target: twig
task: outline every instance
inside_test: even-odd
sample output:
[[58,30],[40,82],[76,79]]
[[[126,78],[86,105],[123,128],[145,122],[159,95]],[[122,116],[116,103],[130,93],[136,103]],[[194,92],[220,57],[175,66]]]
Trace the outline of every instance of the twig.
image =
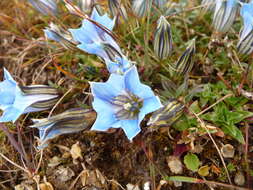
[[196,117],[198,121],[201,125],[201,127],[203,127],[206,131],[208,135],[212,141],[219,155],[221,160],[227,176],[230,184],[232,184],[232,182],[227,168],[224,160],[220,150],[217,145],[215,141],[207,128],[205,124],[196,113],[191,110],[189,110],[190,112],[194,114],[195,118]]
[[174,180],[173,180],[169,178],[176,177],[184,177],[182,176],[172,176],[170,177],[166,177],[165,180],[168,181],[178,181],[190,183],[201,184],[208,184],[214,186],[220,186],[235,190],[249,190],[251,189],[241,187],[235,186],[231,184],[227,184],[218,182],[205,180],[195,178],[191,178],[195,180],[194,181],[190,181]]
[[37,174],[40,168],[42,162],[43,154],[43,150],[41,150],[40,153],[40,157],[39,162],[35,171],[35,174]]
[[233,94],[227,94],[227,95],[223,97],[217,101],[213,104],[208,107],[195,115],[199,116],[201,115],[213,107],[227,98],[233,96]]
[[31,175],[30,171],[17,164],[8,158],[0,152],[0,156],[13,165],[18,168],[29,174],[30,177]]
[[11,133],[10,133],[8,129],[4,124],[0,123],[0,129],[4,131],[5,135],[9,138],[8,139],[12,145],[15,149],[17,151],[18,151],[21,156],[25,158],[24,151],[23,153],[22,149]]
[[51,110],[48,116],[48,119],[50,117],[55,109],[59,104],[65,97],[66,95],[70,93],[73,89],[74,88],[72,88],[68,90],[57,102]]

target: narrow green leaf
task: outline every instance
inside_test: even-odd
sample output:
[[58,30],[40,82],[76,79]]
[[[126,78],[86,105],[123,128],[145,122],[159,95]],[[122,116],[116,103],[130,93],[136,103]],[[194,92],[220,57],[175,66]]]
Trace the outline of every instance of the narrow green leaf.
[[167,176],[163,179],[170,181],[176,181],[185,182],[194,183],[198,183],[200,180],[196,178],[181,176],[171,176],[169,177]]

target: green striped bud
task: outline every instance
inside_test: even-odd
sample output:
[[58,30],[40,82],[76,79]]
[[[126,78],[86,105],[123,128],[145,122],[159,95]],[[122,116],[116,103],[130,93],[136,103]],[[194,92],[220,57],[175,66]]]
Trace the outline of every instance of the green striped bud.
[[110,10],[110,11],[115,18],[115,16],[119,16],[119,15],[123,17],[124,20],[127,20],[128,18],[125,7],[122,5],[120,0],[108,0],[108,6]]
[[150,11],[152,4],[152,0],[133,0],[132,7],[132,9],[134,13],[137,17],[142,17],[146,16],[149,11]]
[[120,0],[108,0],[108,4],[110,11],[111,12],[113,16],[117,16],[120,8]]
[[60,43],[64,48],[69,49],[76,49],[76,45],[78,44],[72,37],[71,33],[68,31],[58,26],[53,23],[50,23],[49,27],[46,27],[46,29],[44,29],[45,36],[49,39],[53,40]]
[[247,30],[243,29],[240,33],[240,39],[237,45],[237,49],[239,54],[244,55],[242,54],[247,55],[248,55],[252,53],[253,51],[253,29],[249,30]]
[[157,57],[161,58],[159,59],[164,59],[168,57],[171,54],[172,50],[172,37],[170,24],[169,24],[164,16],[161,16],[158,21],[156,30],[154,36],[154,51]]
[[194,62],[194,57],[196,48],[195,47],[195,39],[194,39],[192,40],[191,40],[188,46],[185,51],[182,55],[178,60],[176,64],[176,70],[179,72],[175,74],[181,73],[180,74],[184,75],[188,74],[191,70],[193,66]]
[[81,108],[77,108],[73,109],[70,109],[62,113],[48,118],[40,119],[33,119],[34,125],[28,127],[37,128],[40,132],[39,131],[40,139],[40,144],[39,149],[45,148],[47,145],[48,141],[60,135],[65,134],[78,132],[82,130],[87,129],[95,121],[96,115],[94,111],[88,110]]
[[229,30],[236,18],[239,6],[239,3],[236,1],[238,0],[217,0],[216,3],[215,10],[213,18],[213,22],[212,24],[215,30],[219,32],[226,32]]
[[166,105],[153,113],[147,124],[147,125],[155,127],[159,127],[168,126],[172,125],[182,114],[184,109],[184,105],[175,99],[170,99]]
[[59,99],[59,94],[58,90],[52,87],[50,87],[46,85],[33,85],[29,86],[19,86],[24,96],[34,96],[35,99],[39,97],[43,97],[45,99],[42,101],[38,101],[35,103],[34,103],[28,108],[29,112],[34,111],[45,110],[51,108],[56,104]]

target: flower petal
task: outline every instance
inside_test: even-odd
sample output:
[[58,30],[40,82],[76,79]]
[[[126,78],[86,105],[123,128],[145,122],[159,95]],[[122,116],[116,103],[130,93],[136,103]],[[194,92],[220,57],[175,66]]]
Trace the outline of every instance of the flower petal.
[[125,87],[124,81],[124,77],[120,75],[115,74],[111,74],[107,82],[104,83],[100,82],[90,82],[91,88],[92,93],[95,98],[97,97],[101,99],[102,100],[109,101],[114,97],[120,94],[124,91]]
[[91,129],[91,130],[104,131],[105,131],[112,127],[116,126],[116,125],[118,121],[115,117],[113,113],[109,112],[108,113],[105,109],[103,112],[98,113],[97,118]]
[[94,54],[102,58],[109,58],[105,51],[104,51],[103,47],[101,43],[97,42],[97,43],[88,44],[86,43],[82,43],[79,45],[77,47],[86,52],[90,54]]
[[140,124],[139,120],[135,119],[137,120],[123,120],[121,121],[122,127],[122,128],[124,131],[127,137],[131,142],[132,140],[141,130],[141,129],[139,125]]
[[160,103],[160,99],[156,96],[153,96],[153,97],[145,99],[144,98],[143,106],[140,111],[139,116],[139,120],[141,121],[145,116],[145,115],[155,111],[159,109],[164,106]]
[[14,107],[10,106],[11,107],[6,108],[3,113],[1,117],[0,118],[0,122],[11,122],[9,121],[15,122],[23,112],[21,112],[23,111]]
[[139,97],[145,99],[154,96],[154,94],[150,87],[141,83],[139,79],[138,71],[137,70],[136,66],[133,66],[126,72],[125,77],[125,81],[126,89],[133,93]]
[[92,19],[105,27],[110,30],[112,30],[115,24],[115,19],[110,19],[107,14],[105,14],[102,16],[100,16],[96,9],[97,8],[94,8],[92,13],[91,18]]

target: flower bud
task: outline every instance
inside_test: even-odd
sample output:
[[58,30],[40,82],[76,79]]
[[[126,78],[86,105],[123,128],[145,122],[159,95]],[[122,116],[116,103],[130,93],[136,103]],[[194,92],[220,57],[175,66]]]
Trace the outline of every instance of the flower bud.
[[176,64],[176,69],[180,74],[184,75],[188,74],[191,70],[193,66],[194,63],[193,58],[194,60],[195,49],[196,51],[195,46],[195,39],[191,40],[189,45],[188,46],[185,51],[179,59]]
[[154,4],[159,8],[164,8],[165,4],[166,6],[167,0],[154,0]]
[[240,39],[237,45],[237,47],[239,54],[251,54],[253,50],[253,2],[249,3],[247,3],[243,4],[242,8],[240,13],[243,19],[244,24],[243,28],[240,33]]
[[75,41],[74,41],[70,32],[58,26],[53,23],[50,23],[49,27],[46,27],[46,29],[44,29],[45,36],[50,39],[60,43],[64,48],[69,49],[75,49],[77,44],[79,44]]
[[39,132],[40,144],[38,148],[41,149],[45,148],[48,144],[48,141],[60,135],[65,134],[78,132],[82,130],[86,129],[94,122],[96,114],[92,111],[81,108],[76,108],[74,109],[70,109],[62,113],[48,118],[42,119],[33,119],[34,125],[33,125],[29,127],[36,128],[40,131]]
[[132,9],[134,13],[137,17],[142,17],[146,16],[148,11],[150,11],[152,4],[152,0],[133,0],[132,7]]
[[158,19],[158,24],[155,32],[154,47],[154,51],[157,57],[161,58],[159,59],[164,59],[168,57],[171,54],[172,50],[172,37],[170,24],[169,24],[164,16],[161,16],[159,20]]
[[31,112],[43,110],[46,110],[53,107],[57,102],[59,99],[59,94],[57,89],[46,85],[32,85],[28,86],[19,86],[24,96],[34,96],[36,99],[36,97],[44,97],[44,100],[39,100],[39,98],[38,99],[38,101],[29,106],[25,111],[27,112]]
[[127,18],[127,14],[124,6],[122,5],[120,0],[108,0],[108,4],[110,11],[115,18],[115,16],[119,16],[119,15],[123,17],[124,20],[127,20],[128,16]]
[[201,2],[201,6],[202,5],[204,10],[211,11],[213,11],[215,7],[215,1],[217,0],[202,0]]
[[151,117],[148,122],[148,125],[151,126],[158,127],[169,126],[173,124],[182,114],[183,113],[184,105],[175,99],[170,99],[166,105],[153,113]]
[[239,6],[238,1],[236,0],[217,0],[216,3],[214,15],[212,24],[215,30],[219,32],[226,32],[229,30],[233,23],[236,17]]
[[58,13],[56,1],[55,3],[55,0],[29,0],[29,1],[35,9],[36,9],[40,12],[45,15],[51,15],[49,14],[56,15]]
[[90,13],[92,9],[93,5],[94,6],[96,2],[96,0],[79,0],[78,3],[79,8],[85,13]]

